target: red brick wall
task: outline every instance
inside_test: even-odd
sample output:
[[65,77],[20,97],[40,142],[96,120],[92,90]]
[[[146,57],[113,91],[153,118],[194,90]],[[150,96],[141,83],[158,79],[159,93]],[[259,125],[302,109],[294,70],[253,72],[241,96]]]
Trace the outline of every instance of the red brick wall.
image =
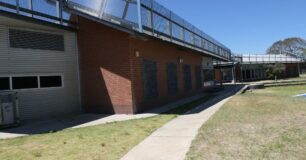
[[[79,23],[78,40],[80,52],[81,79],[82,97],[83,105],[87,111],[91,112],[112,113],[132,113],[141,112],[156,106],[159,106],[179,99],[183,97],[191,96],[200,90],[196,88],[195,71],[195,65],[201,65],[202,56],[187,50],[183,50],[174,45],[153,39],[147,40],[142,40],[138,38],[134,38],[126,33],[107,27],[103,25],[83,18],[79,18]],[[158,87],[159,97],[151,100],[144,100],[143,96],[142,75],[142,59],[154,60],[157,64]],[[166,68],[168,62],[177,63],[179,94],[172,96],[168,95]],[[184,93],[183,64],[188,64],[191,66],[192,80],[192,91]],[[183,63],[178,63],[178,57],[183,58]],[[135,54],[139,52],[139,57]]]
[[222,74],[221,69],[214,69],[215,71],[215,80],[219,82],[222,82],[223,78],[222,79]]
[[[131,57],[134,57],[133,60],[134,85],[136,105],[137,107],[137,112],[141,112],[148,109],[174,101],[183,97],[190,96],[196,93],[200,89],[196,89],[195,70],[195,66],[200,65],[201,67],[202,60],[202,56],[187,50],[180,49],[176,46],[157,40],[149,40],[145,41],[137,39],[132,38],[130,39],[131,51]],[[141,70],[142,72],[142,67],[141,63],[143,59],[154,60],[157,64],[157,69],[158,91],[159,97],[149,100],[144,100],[143,93],[142,77]],[[171,63],[177,63],[178,79],[178,84],[179,94],[170,96],[168,95],[167,80],[167,63]],[[189,93],[184,92],[183,66],[185,63],[191,66],[192,85],[192,89]],[[179,57],[183,59],[183,63],[179,63]],[[136,57],[136,52],[139,52],[139,57]]]
[[295,63],[293,64],[285,64],[286,68],[286,72],[285,70],[286,74],[286,78],[294,77],[298,77],[299,75],[298,66],[299,65]]
[[129,35],[125,33],[104,26],[98,23],[79,17],[79,22],[78,39],[80,54],[81,81],[82,97],[82,102],[85,110],[89,112],[108,113],[133,113],[131,88],[129,54]]
[[236,65],[235,68],[236,76],[235,74],[236,78],[236,81],[241,81],[242,79],[241,71],[242,73],[241,68],[239,65]]

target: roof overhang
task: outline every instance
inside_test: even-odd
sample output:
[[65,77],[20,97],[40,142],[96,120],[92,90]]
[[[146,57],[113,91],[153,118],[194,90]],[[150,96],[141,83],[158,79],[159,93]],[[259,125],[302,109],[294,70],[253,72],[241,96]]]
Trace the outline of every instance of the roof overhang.
[[224,61],[228,62],[229,60],[223,57],[212,53],[208,51],[201,51],[200,49],[196,49],[191,47],[184,46],[174,43],[170,40],[168,40],[165,38],[159,38],[152,35],[146,34],[148,33],[142,32],[142,33],[137,30],[120,25],[101,19],[85,14],[79,11],[74,9],[69,9],[71,10],[70,12],[74,14],[82,17],[96,22],[101,24],[126,33],[130,34],[130,36],[143,40],[148,40],[152,39],[161,41],[161,42],[169,44],[177,47],[182,50],[186,50],[194,52],[201,55],[211,57],[215,59]]

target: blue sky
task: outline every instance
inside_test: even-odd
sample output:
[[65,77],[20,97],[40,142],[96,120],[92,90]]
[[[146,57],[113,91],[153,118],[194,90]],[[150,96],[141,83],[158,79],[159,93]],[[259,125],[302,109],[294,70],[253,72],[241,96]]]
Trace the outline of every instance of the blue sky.
[[177,14],[230,48],[235,53],[265,53],[266,49],[273,44],[273,42],[289,37],[300,37],[306,39],[306,0],[156,0],[160,3]]

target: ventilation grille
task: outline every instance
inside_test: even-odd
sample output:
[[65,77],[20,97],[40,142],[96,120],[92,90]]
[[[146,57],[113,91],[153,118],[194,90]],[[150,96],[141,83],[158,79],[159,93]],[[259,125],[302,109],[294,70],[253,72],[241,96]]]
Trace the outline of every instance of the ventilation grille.
[[10,47],[15,48],[35,49],[46,50],[60,51],[64,51],[64,36],[62,35],[58,35],[45,33],[41,33],[28,31],[12,29],[9,29],[9,33]]

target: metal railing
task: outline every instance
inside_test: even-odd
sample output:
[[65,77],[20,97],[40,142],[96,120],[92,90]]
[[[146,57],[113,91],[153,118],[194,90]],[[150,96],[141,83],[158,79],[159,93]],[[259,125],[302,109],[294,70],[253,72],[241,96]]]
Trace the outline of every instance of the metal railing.
[[184,46],[224,60],[230,60],[231,56],[231,51],[221,43],[192,25],[163,6],[153,0],[89,0],[91,1],[79,0],[0,0],[0,11],[5,12],[9,12],[53,23],[71,27],[75,27],[78,25],[72,20],[71,13],[75,13],[74,11],[80,12],[89,16],[110,22],[116,25],[118,25],[165,40],[168,40],[169,42]]
[[67,9],[64,5],[64,1],[60,0],[0,0],[0,12],[5,13],[13,13],[24,16],[45,21],[64,26],[71,27],[76,27],[76,22],[72,21],[71,16],[71,15]]
[[186,47],[217,57],[224,59],[229,60],[231,56],[231,52],[228,48],[200,30],[155,1],[153,0],[93,0],[89,1],[67,0],[67,4],[68,8],[93,17],[110,22],[117,25],[143,33]]
[[241,63],[246,64],[261,64],[278,63],[301,63],[305,60],[303,58],[299,57],[290,56],[286,55],[275,55],[265,54],[267,55],[259,54],[245,54],[241,55],[236,55],[232,58],[235,59],[240,59],[242,60]]

